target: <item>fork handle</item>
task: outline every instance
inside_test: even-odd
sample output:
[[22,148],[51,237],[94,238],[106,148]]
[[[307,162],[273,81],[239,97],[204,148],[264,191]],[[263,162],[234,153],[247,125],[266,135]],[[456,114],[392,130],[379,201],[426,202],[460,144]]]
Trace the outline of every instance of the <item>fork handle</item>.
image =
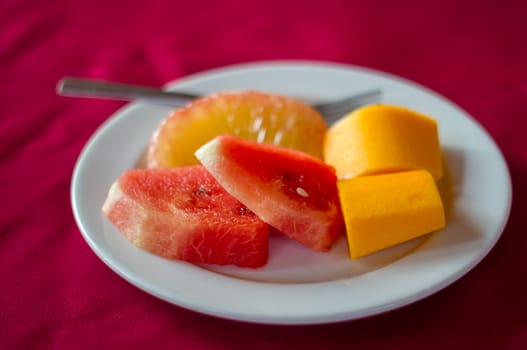
[[58,82],[57,87],[57,92],[59,95],[75,97],[84,97],[103,98],[117,100],[130,101],[138,99],[160,104],[177,105],[182,105],[186,104],[191,100],[195,99],[199,96],[190,94],[165,91],[158,88],[143,86],[110,82],[102,80],[69,77],[65,77]]

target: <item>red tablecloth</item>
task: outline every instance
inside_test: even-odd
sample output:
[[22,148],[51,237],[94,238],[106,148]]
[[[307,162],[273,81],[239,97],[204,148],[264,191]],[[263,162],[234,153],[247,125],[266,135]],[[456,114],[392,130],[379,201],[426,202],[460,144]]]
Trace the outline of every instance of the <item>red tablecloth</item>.
[[[241,2],[231,1],[66,1],[4,0],[0,2],[0,191],[3,202],[0,211],[0,348],[179,348],[183,349],[274,348],[325,349],[329,348],[422,349],[527,348],[527,226],[524,221],[527,208],[527,48],[526,4],[522,1],[346,1],[342,0]],[[97,127],[123,104],[118,102],[74,99],[55,96],[55,84],[62,76],[71,75],[156,85],[202,70],[229,64],[268,59],[312,59],[355,64],[390,72],[416,81],[445,95],[473,115],[489,132],[505,154],[512,175],[514,194],[511,218],[500,241],[480,265],[452,286],[418,303],[368,319],[318,326],[268,326],[229,321],[195,313],[156,299],[123,280],[99,260],[84,241],[74,221],[69,196],[71,173],[80,150]]]

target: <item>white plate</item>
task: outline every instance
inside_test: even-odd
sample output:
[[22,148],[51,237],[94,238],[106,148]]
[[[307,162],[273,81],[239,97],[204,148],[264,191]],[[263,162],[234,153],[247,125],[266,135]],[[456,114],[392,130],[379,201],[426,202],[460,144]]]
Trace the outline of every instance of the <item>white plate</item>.
[[74,214],[84,238],[97,255],[114,271],[139,288],[171,303],[200,312],[225,318],[262,323],[287,324],[310,324],[355,319],[391,310],[424,298],[451,284],[470,270],[484,258],[499,238],[509,215],[512,193],[509,173],[501,153],[490,137],[473,118],[446,99],[419,85],[391,75],[353,66],[300,61],[281,61],[248,64],[221,68],[189,77],[170,84],[170,88],[204,94],[224,90],[254,89],[285,94],[311,101],[332,99],[379,87],[383,90],[383,102],[403,105],[434,117],[439,123],[440,138],[452,184],[452,201],[447,228],[426,237],[353,262],[347,258],[345,239],[341,239],[329,253],[315,253],[283,237],[272,236],[268,266],[257,270],[228,267],[197,266],[180,262],[168,261],[135,248],[102,216],[100,210],[111,183],[124,171],[136,165],[153,130],[170,110],[166,107],[134,102],[119,111],[101,126],[85,147],[75,167],[71,191]]

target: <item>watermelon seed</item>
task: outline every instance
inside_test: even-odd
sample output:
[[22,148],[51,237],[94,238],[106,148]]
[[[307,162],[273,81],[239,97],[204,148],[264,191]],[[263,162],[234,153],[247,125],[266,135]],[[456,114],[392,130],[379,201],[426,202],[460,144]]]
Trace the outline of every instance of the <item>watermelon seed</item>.
[[243,206],[241,207],[239,207],[238,211],[240,215],[245,215],[250,213],[249,209]]
[[300,187],[297,187],[296,190],[297,194],[298,194],[303,197],[307,198],[308,196],[308,194],[306,190]]
[[206,195],[210,195],[210,192],[205,189],[205,188],[201,186],[197,189],[196,194],[201,196]]

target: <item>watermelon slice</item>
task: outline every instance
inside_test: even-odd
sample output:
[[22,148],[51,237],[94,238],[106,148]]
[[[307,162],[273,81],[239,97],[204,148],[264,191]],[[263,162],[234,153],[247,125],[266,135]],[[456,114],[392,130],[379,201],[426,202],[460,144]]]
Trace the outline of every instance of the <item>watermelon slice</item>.
[[258,267],[267,263],[269,226],[223,189],[204,167],[198,165],[170,169],[138,169],[127,171],[112,185],[102,211],[127,239],[140,248],[165,258],[198,263],[226,265],[231,264],[243,267]]
[[195,155],[223,187],[264,221],[290,237],[317,251],[328,251],[341,231],[343,221],[339,204],[335,170],[318,159],[300,151],[244,140],[235,136],[224,134],[213,139],[198,150]]

